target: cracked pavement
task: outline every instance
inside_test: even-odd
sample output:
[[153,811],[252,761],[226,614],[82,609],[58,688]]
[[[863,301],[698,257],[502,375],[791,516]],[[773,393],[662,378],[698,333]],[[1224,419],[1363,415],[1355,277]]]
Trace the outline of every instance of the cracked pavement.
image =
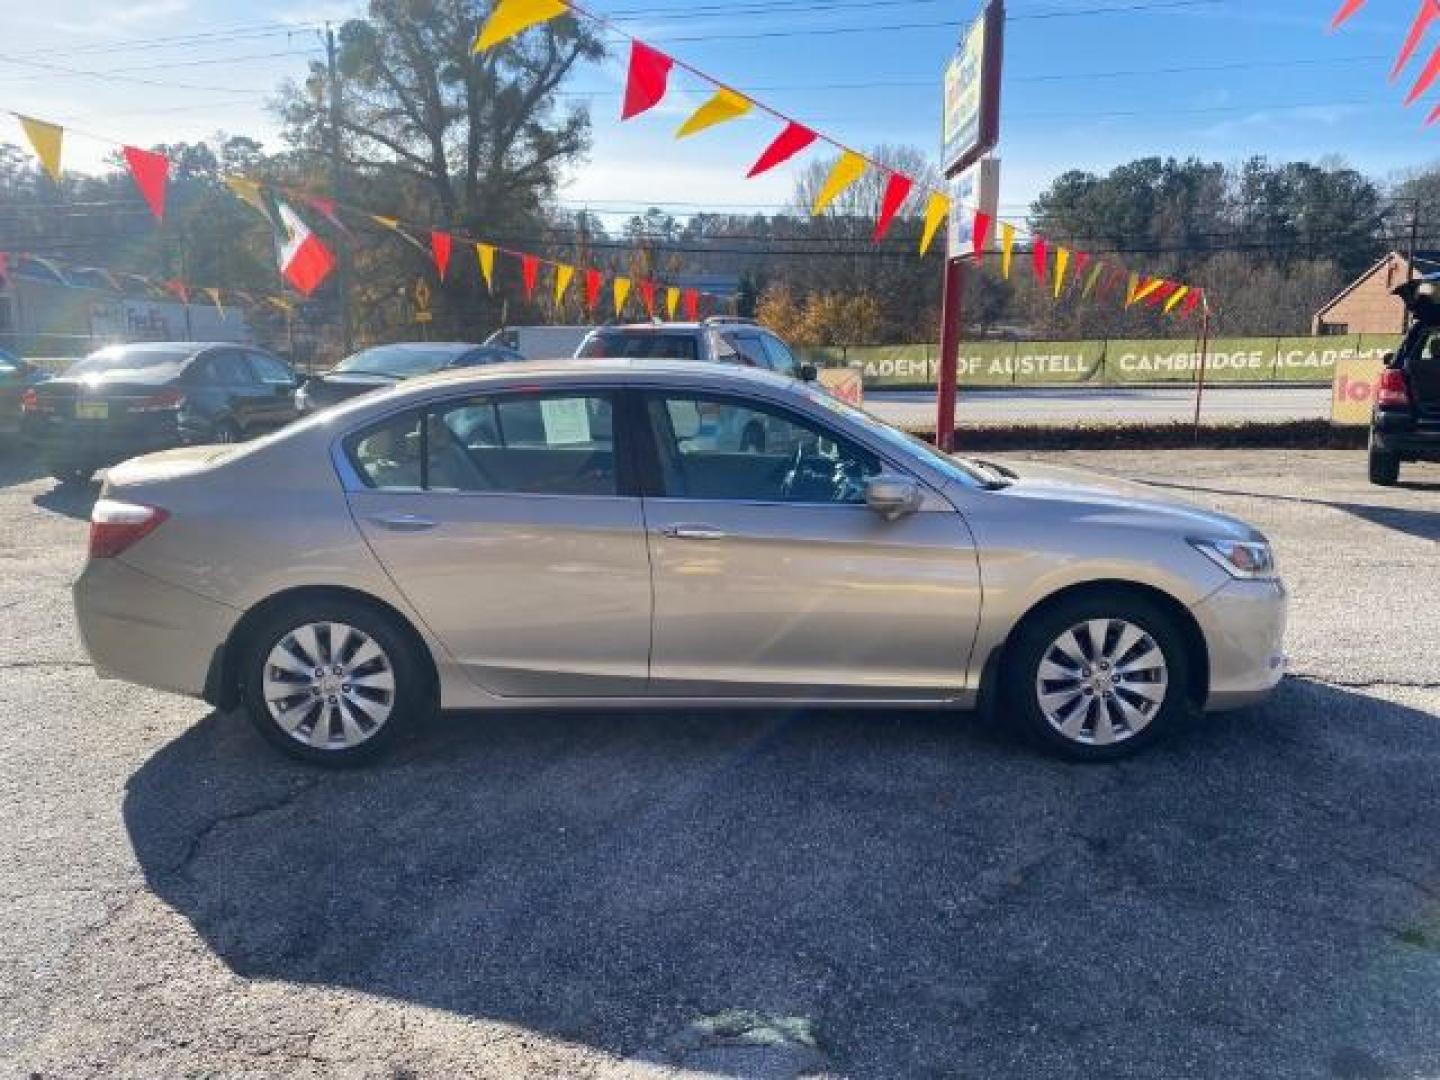
[[1296,673],[1265,708],[1200,721],[1144,758],[1085,769],[1034,756],[994,722],[954,715],[817,712],[602,714],[439,718],[372,770],[322,774],[276,757],[237,717],[214,715],[203,704],[93,678],[73,626],[67,591],[83,557],[87,496],[59,491],[0,448],[0,823],[0,1059],[6,1076],[638,1077],[686,1075],[1419,1077],[1440,1074],[1440,551],[1440,467],[1408,466],[1404,489],[1370,488],[1358,452],[1236,451],[1052,454],[1048,459],[1149,479],[1255,522],[1275,540],[1294,599],[1289,647]]

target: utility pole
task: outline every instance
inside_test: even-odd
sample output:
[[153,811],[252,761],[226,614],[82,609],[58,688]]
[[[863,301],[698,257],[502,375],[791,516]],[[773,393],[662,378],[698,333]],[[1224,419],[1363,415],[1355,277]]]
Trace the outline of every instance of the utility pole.
[[[338,203],[344,203],[346,196],[341,141],[342,105],[335,36],[328,21],[325,27],[327,62],[329,109],[329,146],[332,198]],[[342,352],[348,356],[354,349],[351,297],[352,260],[350,249],[342,242],[337,243],[336,282],[340,321]]]

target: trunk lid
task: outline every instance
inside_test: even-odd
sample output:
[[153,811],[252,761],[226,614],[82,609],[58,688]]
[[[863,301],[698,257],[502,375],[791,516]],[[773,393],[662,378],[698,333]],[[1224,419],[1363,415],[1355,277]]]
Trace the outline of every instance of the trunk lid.
[[145,455],[127,460],[109,469],[106,475],[106,491],[171,480],[208,470],[218,466],[238,452],[240,448],[235,446],[188,446]]

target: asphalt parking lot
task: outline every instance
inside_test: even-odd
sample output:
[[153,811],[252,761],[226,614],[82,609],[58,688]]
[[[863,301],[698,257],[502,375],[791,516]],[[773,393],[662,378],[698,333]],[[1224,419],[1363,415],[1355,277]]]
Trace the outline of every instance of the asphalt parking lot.
[[1370,488],[1361,452],[1272,450],[1058,453],[1048,458],[1148,479],[1254,521],[1275,540],[1294,599],[1289,647],[1295,674],[1264,708],[1199,722],[1147,756],[1108,767],[1074,767],[1035,756],[992,721],[954,715],[807,713],[442,717],[379,768],[342,774],[312,771],[274,756],[237,716],[215,715],[202,704],[95,679],[80,650],[66,591],[82,562],[88,494],[59,491],[8,452],[0,459],[0,1060],[17,1076],[654,1076],[674,1074],[896,1076],[1436,1076],[1440,1062],[1440,467],[1407,466],[1403,489]]

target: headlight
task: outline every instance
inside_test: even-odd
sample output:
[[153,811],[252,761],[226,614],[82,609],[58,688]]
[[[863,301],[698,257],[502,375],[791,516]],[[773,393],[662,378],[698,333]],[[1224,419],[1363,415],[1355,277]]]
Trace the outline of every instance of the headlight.
[[1234,577],[1244,579],[1270,579],[1277,576],[1273,550],[1267,542],[1246,542],[1211,539],[1193,539],[1189,542],[1199,551],[1221,567]]

